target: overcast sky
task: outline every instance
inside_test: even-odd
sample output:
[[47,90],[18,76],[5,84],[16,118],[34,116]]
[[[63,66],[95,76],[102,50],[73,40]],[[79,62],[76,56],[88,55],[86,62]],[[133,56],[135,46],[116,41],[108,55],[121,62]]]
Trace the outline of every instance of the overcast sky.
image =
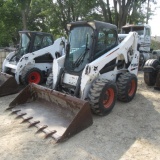
[[154,35],[159,36],[160,36],[160,0],[157,0],[157,6],[156,4],[157,7],[155,11],[155,15],[153,16],[151,20],[149,20],[149,24],[151,27],[151,31],[153,36],[156,36]]

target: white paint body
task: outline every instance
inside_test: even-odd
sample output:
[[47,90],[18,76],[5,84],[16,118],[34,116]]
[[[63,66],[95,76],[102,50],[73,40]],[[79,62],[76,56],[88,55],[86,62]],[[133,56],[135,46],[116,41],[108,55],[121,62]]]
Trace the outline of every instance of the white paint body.
[[[137,75],[138,71],[139,57],[139,51],[138,53],[137,48],[138,34],[135,32],[130,32],[124,40],[117,46],[104,54],[100,57],[90,63],[86,64],[86,65],[82,72],[80,88],[80,93],[81,99],[86,99],[88,95],[89,90],[93,81],[99,78],[105,79],[116,82],[117,74],[120,73],[129,72],[133,74]],[[107,64],[113,60],[116,58],[116,61],[120,60],[124,60],[126,64],[129,63],[131,64],[126,68],[124,67],[120,69],[117,68],[117,66],[111,71],[107,72],[103,74],[100,74],[100,70]],[[53,64],[53,69],[54,67],[53,74],[53,90],[55,86],[58,79],[58,74],[59,76],[60,69],[64,67],[64,64],[65,56],[64,56],[55,60]],[[72,83],[75,87],[76,85],[78,80],[78,76],[73,76],[72,74],[64,73],[64,78],[62,79],[63,83],[70,84]],[[131,50],[133,52],[128,52]]]
[[17,52],[12,52],[8,54],[8,55],[4,61],[2,67],[2,72],[6,73],[8,67],[11,71],[14,75],[15,73],[15,78],[18,84],[20,84],[20,77],[24,69],[32,67],[33,68],[35,67],[41,70],[46,72],[48,70],[52,68],[52,63],[54,62],[48,63],[35,63],[34,57],[35,58],[44,55],[47,53],[48,53],[53,57],[51,58],[56,59],[55,53],[58,52],[62,55],[64,55],[64,47],[61,43],[61,42],[66,40],[65,39],[64,37],[60,38],[57,38],[59,39],[55,40],[54,44],[50,46],[44,48],[31,53],[26,54],[22,56],[18,62],[18,63],[15,61],[10,62],[10,60],[16,53]]

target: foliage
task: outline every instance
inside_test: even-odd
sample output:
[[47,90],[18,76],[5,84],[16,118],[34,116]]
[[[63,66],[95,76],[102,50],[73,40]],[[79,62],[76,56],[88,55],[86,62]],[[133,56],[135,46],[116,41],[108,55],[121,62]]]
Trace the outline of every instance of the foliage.
[[[68,33],[67,29],[66,24],[73,21],[82,20],[97,20],[112,23],[117,25],[119,29],[128,22],[131,23],[136,23],[140,22],[144,23],[146,18],[146,11],[144,5],[150,4],[152,0],[112,0],[113,4],[108,0],[91,0],[93,1],[85,0],[56,0],[58,1],[52,0],[0,0],[0,18],[1,16],[0,23],[0,46],[6,46],[11,43],[18,44],[18,31],[23,30],[41,31],[45,32],[49,32],[53,34],[55,38],[61,36],[66,36]],[[147,16],[151,17],[151,10],[147,10]]]
[[151,40],[151,48],[154,50],[159,50],[160,48],[160,42],[159,41]]
[[17,4],[13,2],[10,0],[6,1],[0,0],[0,18],[1,16],[0,23],[0,31],[1,29],[0,36],[0,46],[8,46],[10,42],[11,43],[15,42],[16,43],[18,35],[17,33],[20,29],[22,24],[21,23],[21,18],[19,9],[17,8]]

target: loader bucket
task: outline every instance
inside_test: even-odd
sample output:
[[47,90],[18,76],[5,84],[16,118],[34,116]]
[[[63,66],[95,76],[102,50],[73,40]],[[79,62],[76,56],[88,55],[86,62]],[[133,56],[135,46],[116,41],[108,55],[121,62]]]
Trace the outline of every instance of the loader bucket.
[[19,91],[18,85],[14,77],[8,74],[1,72],[0,75],[0,97],[3,96],[16,93]]
[[23,121],[27,121],[31,124],[28,126],[34,126],[38,128],[37,132],[41,131],[45,133],[46,137],[50,137],[54,138],[56,142],[60,142],[65,140],[88,127],[93,124],[92,116],[89,103],[86,101],[61,93],[57,91],[52,90],[39,85],[33,84],[29,84],[25,89],[21,91],[19,95],[11,102],[8,109],[11,109],[12,113],[16,113],[18,116],[23,118]]

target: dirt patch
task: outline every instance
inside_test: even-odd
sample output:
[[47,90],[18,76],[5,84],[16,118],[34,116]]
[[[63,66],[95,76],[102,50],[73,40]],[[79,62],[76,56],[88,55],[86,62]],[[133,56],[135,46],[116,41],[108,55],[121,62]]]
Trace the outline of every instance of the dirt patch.
[[67,141],[63,143],[57,144],[51,139],[44,139],[44,133],[35,134],[37,128],[27,128],[28,123],[20,124],[23,119],[15,119],[15,115],[10,115],[10,113],[4,111],[8,106],[11,101],[17,96],[15,95],[6,96],[0,98],[0,158],[6,160],[25,160],[38,159],[57,160],[126,160],[160,160],[160,91],[153,90],[153,87],[148,87],[144,84],[143,79],[143,75],[141,71],[138,76],[139,77],[137,94],[136,95],[132,102],[128,103],[117,102],[112,112],[108,116],[104,117],[93,116],[94,121],[92,126],[71,138]]

